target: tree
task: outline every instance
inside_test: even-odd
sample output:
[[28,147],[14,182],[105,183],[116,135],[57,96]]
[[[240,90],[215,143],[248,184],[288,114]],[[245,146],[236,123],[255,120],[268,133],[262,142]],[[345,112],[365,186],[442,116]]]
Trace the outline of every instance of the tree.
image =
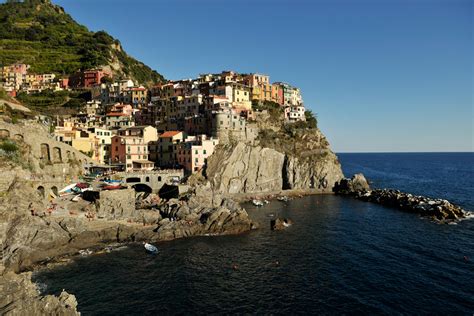
[[317,116],[314,114],[313,114],[311,110],[306,110],[305,112],[305,116],[307,124],[308,127],[313,128],[317,128]]

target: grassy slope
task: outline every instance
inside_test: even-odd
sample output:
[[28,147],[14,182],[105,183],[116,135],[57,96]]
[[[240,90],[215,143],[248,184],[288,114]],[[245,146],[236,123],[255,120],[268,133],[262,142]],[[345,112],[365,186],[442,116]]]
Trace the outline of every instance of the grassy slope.
[[85,27],[74,21],[62,8],[44,0],[27,0],[23,2],[8,2],[0,5],[0,65],[7,65],[17,62],[30,63],[32,72],[41,73],[71,74],[79,70],[99,66],[108,65],[114,61],[120,63],[121,71],[117,75],[124,77],[130,77],[144,84],[148,84],[164,80],[163,76],[142,63],[129,56],[123,50],[112,48],[120,46],[120,42],[103,31],[91,32]]

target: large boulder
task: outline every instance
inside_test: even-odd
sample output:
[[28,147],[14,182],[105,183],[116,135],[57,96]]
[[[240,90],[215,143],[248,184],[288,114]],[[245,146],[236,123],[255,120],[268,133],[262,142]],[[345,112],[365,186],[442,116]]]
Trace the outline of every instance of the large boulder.
[[291,219],[285,218],[284,219],[280,218],[276,218],[276,219],[271,220],[270,224],[271,230],[281,230],[285,229],[293,224],[293,222]]
[[77,301],[74,295],[72,295],[63,290],[59,297],[49,295],[41,296],[35,285],[31,280],[31,273],[16,274],[11,272],[7,272],[0,277],[0,288],[1,292],[0,299],[0,314],[13,315],[80,315],[77,311]]
[[366,179],[363,174],[359,173],[354,175],[351,179],[344,178],[337,182],[333,189],[333,191],[337,194],[355,195],[359,195],[364,193],[370,191],[370,187]]
[[96,202],[98,207],[97,208],[98,214],[96,215],[100,218],[110,219],[125,219],[132,218],[136,217],[135,198],[135,191],[132,189],[126,189],[122,190],[100,191],[100,199]]

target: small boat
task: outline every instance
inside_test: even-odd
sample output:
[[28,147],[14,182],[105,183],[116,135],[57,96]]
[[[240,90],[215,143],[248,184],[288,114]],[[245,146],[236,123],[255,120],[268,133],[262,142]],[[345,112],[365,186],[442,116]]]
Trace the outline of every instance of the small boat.
[[147,252],[150,253],[157,253],[158,251],[157,247],[155,247],[155,246],[148,243],[144,243],[144,246]]
[[122,181],[122,180],[106,179],[104,180],[103,181],[103,182],[111,184],[114,183],[121,183]]
[[261,200],[257,200],[255,199],[251,201],[253,202],[252,203],[256,206],[260,207],[264,205],[264,204]]
[[104,190],[115,190],[122,189],[126,188],[124,187],[120,184],[116,185],[107,185],[101,188]]

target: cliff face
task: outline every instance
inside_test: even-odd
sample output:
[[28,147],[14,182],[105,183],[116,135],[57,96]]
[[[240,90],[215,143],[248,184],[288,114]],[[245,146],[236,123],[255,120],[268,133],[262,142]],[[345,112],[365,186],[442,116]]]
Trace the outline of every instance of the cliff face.
[[259,146],[253,146],[240,142],[234,147],[228,146],[226,147],[222,146],[211,156],[208,162],[207,173],[208,178],[210,179],[214,189],[220,192],[233,194],[238,193],[267,192],[281,190],[283,186],[283,176],[282,172],[284,164],[285,155],[279,152],[269,148],[263,148]]
[[318,129],[300,129],[294,130],[289,129],[285,130],[261,130],[258,142],[253,144],[240,142],[235,145],[221,145],[209,159],[206,171],[206,176],[211,183],[215,191],[226,194],[274,192],[287,189],[312,190],[323,193],[330,193],[335,183],[344,177],[336,155],[331,151],[325,138]]
[[298,157],[287,155],[285,161],[283,172],[284,184],[283,189],[315,189],[323,193],[332,192],[335,183],[344,177],[336,155],[330,151],[328,151],[317,155],[305,158]]

